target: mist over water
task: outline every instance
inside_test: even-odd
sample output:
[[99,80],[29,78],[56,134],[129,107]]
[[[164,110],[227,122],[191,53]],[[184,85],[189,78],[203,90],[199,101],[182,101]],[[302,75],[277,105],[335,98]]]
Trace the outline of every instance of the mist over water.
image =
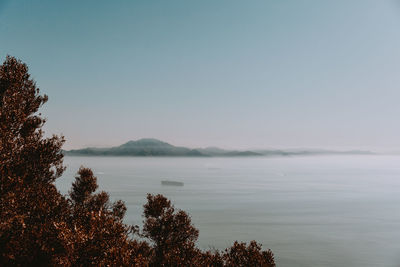
[[[147,193],[164,194],[180,209],[187,211],[192,217],[193,222],[200,231],[198,245],[202,248],[212,248],[223,249],[231,245],[234,240],[245,241],[256,240],[274,252],[278,266],[400,266],[400,156],[373,156],[340,156],[256,158],[191,158],[121,157],[65,157],[65,163],[68,168],[62,177],[55,183],[61,192],[66,193],[70,188],[76,172],[81,165],[92,168],[98,178],[99,190],[108,191],[113,199],[121,199],[125,201],[128,209],[125,221],[130,224],[141,224],[143,207]],[[183,187],[161,185],[162,180],[185,182]]]

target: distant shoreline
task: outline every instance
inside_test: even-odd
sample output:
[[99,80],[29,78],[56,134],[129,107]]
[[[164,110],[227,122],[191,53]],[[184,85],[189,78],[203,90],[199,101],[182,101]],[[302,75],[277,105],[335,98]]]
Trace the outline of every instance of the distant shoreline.
[[67,156],[102,156],[143,157],[199,157],[203,158],[214,157],[222,157],[226,158],[233,157],[275,157],[304,156],[327,155],[377,155],[376,153],[369,151],[356,150],[344,151],[339,151],[318,149],[284,150],[275,149],[273,150],[229,150],[221,149],[216,147],[200,148],[193,149],[184,147],[178,147],[156,139],[147,138],[128,142],[119,146],[106,148],[87,148],[65,151],[62,152]]

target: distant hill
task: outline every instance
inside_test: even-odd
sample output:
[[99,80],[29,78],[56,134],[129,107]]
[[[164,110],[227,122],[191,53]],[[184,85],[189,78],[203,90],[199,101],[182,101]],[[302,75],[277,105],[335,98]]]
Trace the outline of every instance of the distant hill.
[[130,141],[126,143],[116,147],[106,148],[87,148],[75,150],[71,150],[66,152],[67,155],[80,155],[113,156],[208,156],[195,149],[191,149],[183,147],[178,147],[174,146],[162,141],[155,139],[146,138],[135,141]]
[[119,146],[107,148],[88,148],[66,151],[63,152],[67,155],[76,156],[168,156],[191,157],[237,157],[260,156],[287,156],[306,155],[351,154],[373,154],[372,152],[366,151],[343,151],[317,150],[256,150],[252,151],[248,150],[243,151],[233,150],[227,150],[214,147],[192,149],[184,147],[178,147],[156,139],[148,138],[135,141],[130,141]]
[[217,148],[192,149],[184,147],[178,147],[156,139],[146,138],[135,141],[130,141],[117,147],[105,148],[87,148],[75,150],[65,151],[65,155],[77,155],[100,156],[172,156],[195,157],[225,156],[227,157],[242,156],[262,156],[261,153],[250,151],[237,151],[225,150]]

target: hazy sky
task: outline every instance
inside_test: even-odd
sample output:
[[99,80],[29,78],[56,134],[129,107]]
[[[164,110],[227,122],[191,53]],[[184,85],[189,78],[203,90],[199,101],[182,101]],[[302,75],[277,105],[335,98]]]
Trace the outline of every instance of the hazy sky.
[[27,63],[42,92],[49,95],[49,100],[42,112],[48,119],[46,133],[64,134],[67,140],[65,148],[118,145],[129,140],[150,137],[156,138],[178,145],[193,147],[208,146],[219,146],[227,148],[312,147],[344,149],[351,148],[391,150],[400,150],[400,2],[392,0],[328,1],[245,1],[241,0],[161,1],[0,1],[0,54],[2,62],[7,54],[15,56]]

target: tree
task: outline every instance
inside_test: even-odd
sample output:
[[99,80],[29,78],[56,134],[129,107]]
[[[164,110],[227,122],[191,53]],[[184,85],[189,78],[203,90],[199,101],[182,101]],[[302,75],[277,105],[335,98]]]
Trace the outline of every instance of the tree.
[[183,211],[178,211],[176,212],[174,207],[168,199],[161,195],[154,196],[148,193],[147,199],[148,203],[144,205],[144,215],[145,219],[143,229],[143,236],[150,239],[154,244],[154,256],[151,263],[157,266],[169,266],[173,265],[188,266],[199,253],[199,250],[195,248],[195,243],[198,237],[198,231],[191,223],[190,217]]
[[168,199],[161,195],[155,195],[148,194],[147,198],[147,202],[144,206],[144,215],[145,219],[143,229],[143,236],[151,240],[153,246],[154,256],[151,260],[152,266],[237,266],[260,266],[271,267],[275,266],[273,253],[269,250],[262,251],[260,244],[254,241],[250,242],[250,244],[235,242],[233,246],[221,253],[218,251],[202,251],[195,247],[195,243],[198,237],[198,230],[192,225],[190,217],[183,211],[180,210],[176,211],[174,207]]
[[226,249],[223,258],[226,266],[275,266],[273,254],[271,250],[261,251],[261,245],[254,241],[251,241],[247,247],[245,243],[240,243],[236,241],[232,247],[228,249]]
[[63,171],[61,147],[64,141],[63,137],[43,138],[42,126],[46,122],[36,111],[48,100],[47,96],[41,96],[35,82],[31,79],[26,65],[12,57],[7,57],[4,63],[0,67],[0,219],[0,250],[1,254],[0,265],[35,263],[36,261],[47,264],[62,264],[67,257],[65,240],[59,238],[60,230],[55,225],[64,221],[63,217],[57,215],[64,214],[68,206],[66,199],[58,193],[53,183],[62,173]]
[[90,169],[81,167],[68,195],[62,195],[54,185],[54,181],[61,176],[64,170],[62,149],[64,138],[57,136],[45,138],[42,130],[45,120],[38,111],[48,98],[39,94],[39,90],[29,74],[27,66],[17,59],[8,56],[0,68],[0,266],[59,266],[240,266],[275,266],[272,251],[263,251],[255,241],[248,245],[236,242],[233,247],[222,252],[216,251],[202,251],[195,246],[199,231],[193,226],[189,215],[183,211],[175,209],[169,200],[161,195],[148,195],[148,201],[144,208],[144,226],[141,232],[137,226],[126,225],[123,221],[126,210],[125,204],[121,201],[110,202],[108,194],[103,191],[96,193],[98,187],[97,180]]

